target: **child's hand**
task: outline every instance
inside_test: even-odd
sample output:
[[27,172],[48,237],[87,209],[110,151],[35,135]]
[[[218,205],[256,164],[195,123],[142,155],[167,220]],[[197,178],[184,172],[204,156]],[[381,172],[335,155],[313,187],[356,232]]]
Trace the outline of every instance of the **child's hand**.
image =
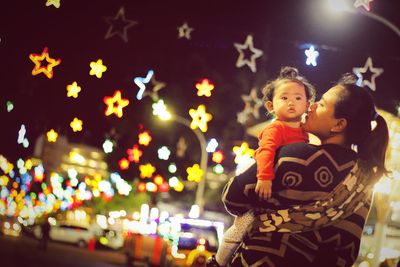
[[255,191],[258,195],[260,198],[265,200],[271,197],[271,193],[272,193],[271,189],[272,185],[272,181],[270,180],[257,180]]

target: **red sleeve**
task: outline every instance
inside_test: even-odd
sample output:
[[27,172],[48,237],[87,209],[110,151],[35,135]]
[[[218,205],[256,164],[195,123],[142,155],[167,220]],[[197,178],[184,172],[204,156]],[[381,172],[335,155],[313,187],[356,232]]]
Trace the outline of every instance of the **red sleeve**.
[[257,179],[262,180],[272,180],[274,177],[274,169],[273,164],[276,149],[282,145],[283,141],[283,129],[279,123],[271,123],[260,133],[259,138],[259,146],[254,155],[257,165]]

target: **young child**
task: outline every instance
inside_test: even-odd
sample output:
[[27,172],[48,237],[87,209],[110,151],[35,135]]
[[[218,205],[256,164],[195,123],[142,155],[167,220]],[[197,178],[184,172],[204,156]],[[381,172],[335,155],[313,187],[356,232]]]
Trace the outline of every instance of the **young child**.
[[[297,69],[292,67],[282,67],[279,77],[272,81],[267,83],[263,90],[263,95],[264,105],[268,112],[274,114],[275,120],[266,126],[266,127],[259,135],[259,146],[254,155],[257,165],[257,182],[255,190],[260,199],[267,199],[271,197],[271,193],[272,181],[274,177],[274,168],[273,163],[275,155],[275,151],[281,146],[298,142],[308,142],[308,134],[304,132],[300,126],[302,116],[307,110],[310,104],[315,99],[315,89],[304,77],[300,76]],[[219,247],[216,255],[207,261],[207,267],[216,266],[225,266],[229,261],[234,252],[241,242],[248,228],[254,220],[254,215],[252,211],[246,213],[235,218],[234,223],[224,234],[223,242]]]

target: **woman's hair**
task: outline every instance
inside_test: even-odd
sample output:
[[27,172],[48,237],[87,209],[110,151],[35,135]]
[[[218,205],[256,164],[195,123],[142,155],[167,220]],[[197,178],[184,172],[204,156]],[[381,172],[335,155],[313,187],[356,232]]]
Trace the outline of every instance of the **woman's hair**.
[[[376,111],[373,99],[368,89],[356,85],[357,76],[352,73],[346,73],[341,78],[337,84],[345,89],[339,94],[339,98],[335,105],[335,118],[345,118],[347,121],[347,126],[345,131],[345,135],[347,144],[357,146],[357,150],[362,168],[366,171],[375,173],[379,177],[388,172],[385,166],[386,152],[388,144],[389,138],[388,128],[386,122],[383,117],[379,115]],[[372,129],[371,121],[376,121],[376,127]]]
[[263,96],[263,100],[264,102],[268,101],[272,101],[274,94],[276,88],[283,83],[288,82],[295,82],[299,84],[304,86],[307,99],[310,103],[314,102],[316,93],[315,87],[303,76],[301,76],[296,68],[286,66],[281,68],[279,76],[274,80],[267,82],[267,83],[262,90]]

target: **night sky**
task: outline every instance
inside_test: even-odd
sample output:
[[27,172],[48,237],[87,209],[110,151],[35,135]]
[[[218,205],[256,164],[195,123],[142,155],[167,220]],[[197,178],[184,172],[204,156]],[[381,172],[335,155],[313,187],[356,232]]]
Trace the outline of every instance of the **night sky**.
[[[383,68],[384,72],[376,80],[376,90],[373,94],[379,107],[396,114],[396,106],[400,101],[400,90],[397,84],[400,65],[400,37],[386,26],[364,15],[345,13],[334,15],[327,11],[326,2],[321,0],[237,1],[137,1],[61,0],[60,8],[45,5],[46,1],[3,1],[0,8],[1,102],[0,117],[2,122],[0,152],[10,160],[31,155],[36,138],[52,128],[68,138],[69,142],[86,144],[101,148],[106,136],[115,139],[118,145],[109,160],[115,163],[137,142],[138,133],[147,129],[153,137],[153,145],[144,149],[143,159],[152,160],[158,147],[165,144],[174,150],[180,136],[184,136],[190,144],[185,164],[190,165],[199,162],[198,144],[192,132],[187,128],[171,122],[164,126],[151,115],[152,98],[146,97],[139,101],[135,98],[139,88],[132,80],[136,77],[145,77],[149,69],[154,70],[156,80],[167,84],[158,94],[173,112],[190,120],[188,110],[205,103],[207,111],[213,115],[206,137],[220,140],[220,148],[227,154],[226,165],[232,167],[232,147],[244,140],[256,147],[256,139],[246,135],[245,126],[237,122],[237,113],[243,110],[244,104],[241,95],[248,95],[252,87],[260,89],[266,81],[276,77],[281,66],[289,65],[297,67],[317,88],[320,96],[344,73],[352,71],[353,67],[363,67],[368,57],[372,58],[374,67]],[[250,33],[253,37],[254,47],[263,51],[263,55],[256,59],[257,72],[253,73],[247,65],[237,69],[235,65],[239,55],[233,43],[243,44]],[[54,77],[50,80],[43,74],[32,76],[33,62],[28,58],[31,53],[40,54],[48,46],[50,57],[62,60],[61,64],[54,68]],[[400,2],[396,0],[376,0],[370,3],[371,10],[400,28]],[[114,18],[122,6],[125,11],[125,19],[138,22],[127,30],[127,43],[118,35],[105,39],[110,26],[106,18]],[[103,101],[103,96],[112,96],[116,89],[121,90],[123,98],[129,99],[130,103],[124,110],[124,116],[120,119],[113,115],[106,117],[104,113],[106,106]],[[210,98],[197,96],[195,84],[207,77],[215,86]],[[320,53],[317,67],[307,66],[304,50],[308,48],[307,44],[314,44]],[[90,75],[90,62],[102,59],[107,70],[101,79]],[[25,124],[30,145],[27,149],[16,142],[21,124]],[[75,80],[82,89],[78,98],[67,97],[66,86]],[[193,30],[190,39],[178,38],[178,29],[185,21]],[[75,116],[83,121],[83,131],[74,133],[68,125]],[[265,112],[261,107],[259,120],[251,120],[252,124],[266,120]],[[14,109],[9,113],[6,109],[6,101],[14,102]],[[115,23],[113,30],[122,32],[121,23]]]

